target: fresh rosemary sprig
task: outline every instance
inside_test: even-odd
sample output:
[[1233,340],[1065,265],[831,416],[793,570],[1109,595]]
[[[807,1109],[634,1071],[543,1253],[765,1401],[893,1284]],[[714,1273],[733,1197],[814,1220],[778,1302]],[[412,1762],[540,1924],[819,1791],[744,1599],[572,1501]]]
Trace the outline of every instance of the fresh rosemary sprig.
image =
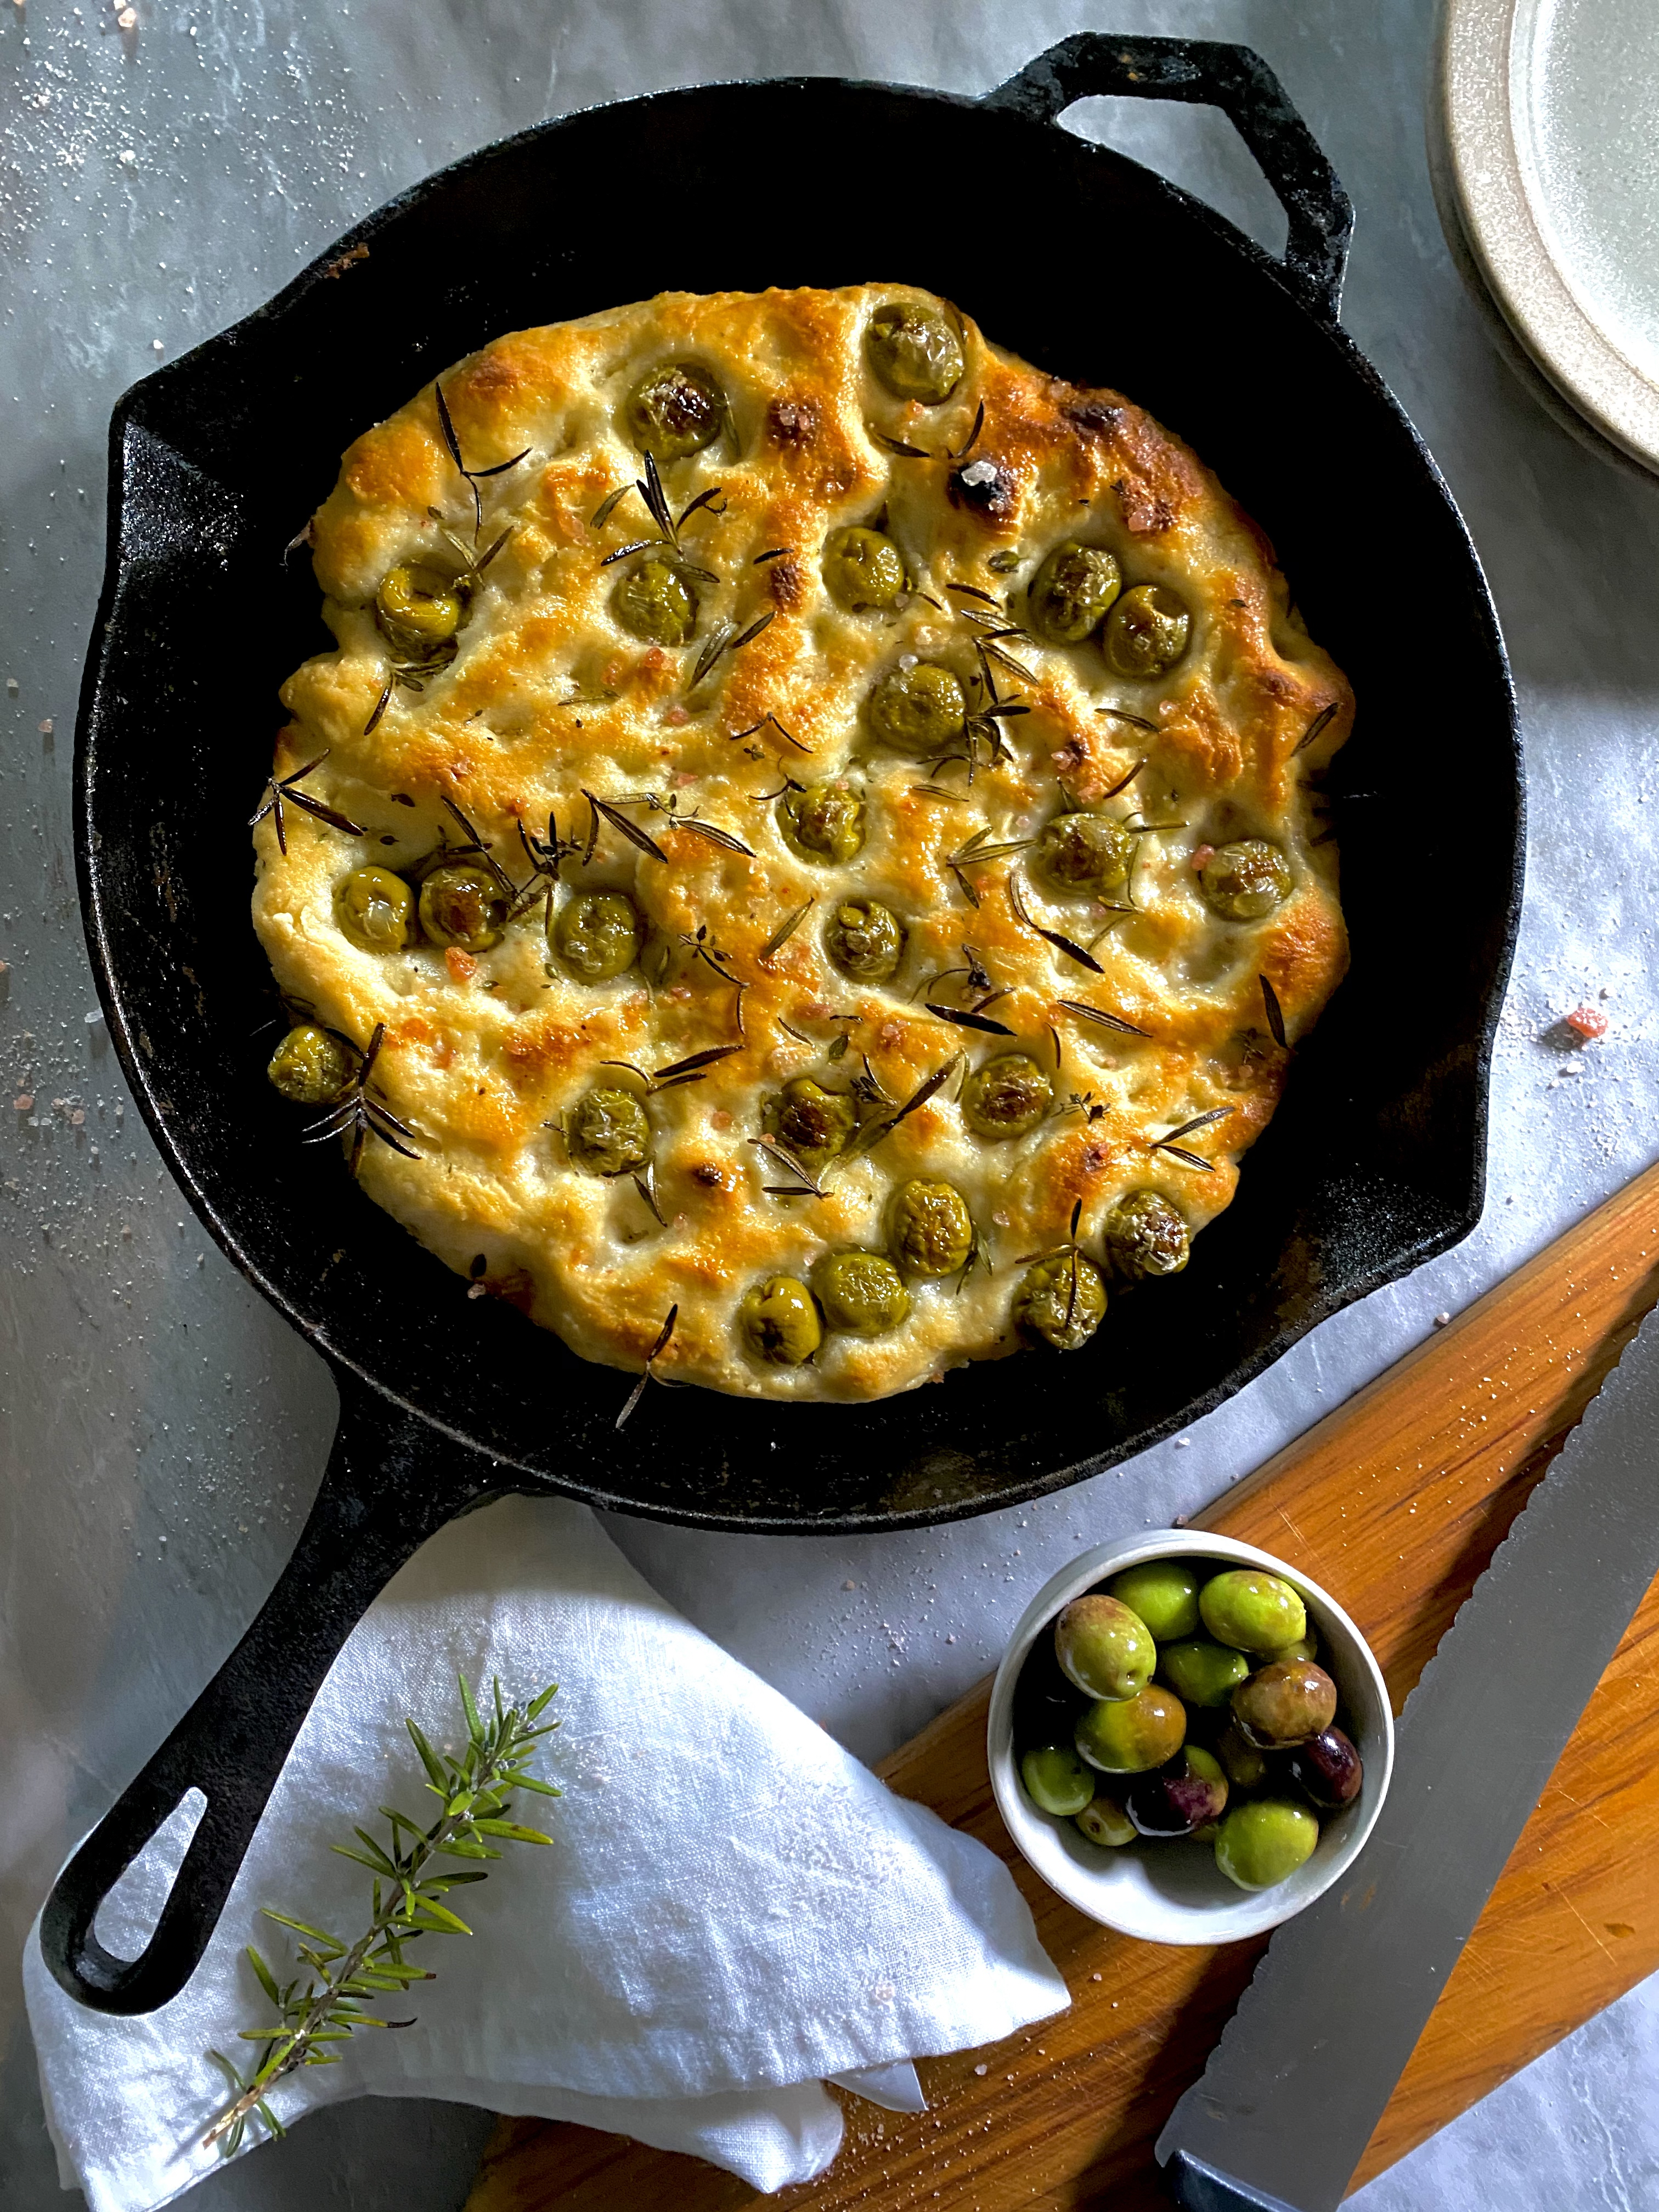
[[354,1830],[362,1848],[336,1844],[332,1850],[368,1869],[374,1875],[371,1925],[349,1946],[328,1932],[266,1907],[264,1916],[305,1938],[295,1948],[308,1972],[282,1984],[257,1949],[248,1945],[246,1954],[279,2017],[275,2026],[240,2031],[240,2038],[261,2047],[258,2063],[246,2075],[217,2050],[207,2054],[234,2085],[234,2095],[202,2139],[230,2157],[240,2148],[252,2118],[276,2136],[286,2132],[266,2100],[279,2082],[304,2066],[338,2063],[337,2045],[363,2027],[401,2027],[414,2023],[383,2018],[365,2008],[436,1975],[406,1962],[404,1948],[423,1934],[471,1934],[472,1930],[441,1901],[453,1887],[487,1879],[484,1869],[453,1870],[436,1863],[441,1857],[473,1861],[501,1858],[495,1841],[550,1844],[551,1837],[506,1818],[515,1789],[556,1797],[561,1792],[527,1771],[540,1741],[560,1723],[538,1724],[557,1686],[546,1687],[523,1709],[503,1705],[499,1680],[493,1684],[493,1712],[483,1717],[464,1675],[458,1677],[469,1741],[459,1760],[434,1749],[412,1717],[405,1723],[441,1810],[428,1826],[387,1806],[379,1808],[391,1827],[385,1846],[362,1827]]
[[1016,872],[1011,870],[1006,886],[1010,907],[1018,921],[1073,960],[1099,976],[1106,972],[1090,951],[1068,937],[1035,921],[1025,906]]
[[715,484],[696,496],[676,518],[670,508],[653,455],[646,452],[644,479],[623,483],[609,495],[592,518],[592,526],[602,528],[619,503],[631,492],[637,492],[657,526],[657,536],[635,540],[604,557],[601,567],[615,563],[659,543],[669,548],[686,573],[712,584],[720,580],[714,572],[691,564],[684,558],[679,532],[691,515],[704,508],[716,517],[725,512],[726,502],[723,488]]
[[347,1091],[321,1118],[306,1129],[300,1141],[309,1145],[349,1135],[349,1171],[356,1179],[366,1139],[371,1134],[404,1158],[419,1158],[411,1144],[416,1133],[369,1092],[368,1086],[384,1039],[386,1024],[378,1023]]
[[[454,465],[467,484],[475,507],[475,546],[483,531],[483,502],[479,485],[482,481],[508,472],[528,457],[532,448],[528,446],[508,459],[485,469],[471,470],[465,465],[455,428],[440,383],[434,381],[434,390],[441,434]],[[490,558],[498,547],[492,548]]]
[[291,805],[348,835],[362,836],[366,831],[343,814],[298,789],[297,786],[327,758],[327,749],[285,779],[268,778],[259,807],[248,823],[254,827],[268,815],[272,815],[280,852],[287,857],[285,805]]

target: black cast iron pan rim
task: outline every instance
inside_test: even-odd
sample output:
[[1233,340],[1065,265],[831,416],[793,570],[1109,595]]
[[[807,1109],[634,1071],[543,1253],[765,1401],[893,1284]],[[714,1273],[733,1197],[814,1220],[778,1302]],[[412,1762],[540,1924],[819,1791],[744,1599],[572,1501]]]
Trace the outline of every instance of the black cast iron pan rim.
[[[822,1516],[724,1515],[607,1492],[601,1481],[569,1481],[507,1459],[499,1462],[509,1488],[515,1467],[538,1488],[584,1499],[599,1509],[677,1525],[753,1534],[872,1533],[944,1524],[1030,1502],[1099,1473],[1188,1427],[1256,1378],[1322,1322],[1451,1249],[1474,1229],[1484,1210],[1490,1066],[1520,917],[1525,841],[1517,838],[1503,927],[1505,953],[1488,999],[1475,1048],[1477,1112],[1468,1206],[1437,1232],[1357,1276],[1170,1418],[1090,1458],[945,1507],[844,1511]],[[94,636],[101,640],[119,584],[125,435],[150,392],[217,368],[250,333],[276,321],[356,246],[368,247],[390,223],[504,156],[592,115],[633,116],[715,94],[836,91],[894,95],[967,111],[1006,110],[1045,55],[982,98],[872,80],[802,76],[715,82],[575,110],[476,149],[409,187],[339,237],[267,303],[128,389],[117,404],[111,420],[108,536],[112,553],[95,619]],[[86,732],[101,668],[95,653],[83,672],[76,755],[75,854],[94,979],[118,1058],[154,1140],[198,1218],[240,1273],[341,1375],[343,1370],[463,1449],[480,1449],[470,1433],[419,1407],[332,1341],[326,1321],[298,1313],[197,1182],[131,1035],[107,957],[90,811]],[[1289,295],[1408,438],[1425,474],[1461,532],[1472,568],[1480,574],[1478,556],[1440,470],[1399,402],[1334,315],[1316,311],[1292,273],[1213,209],[1152,172],[1141,173]],[[1508,684],[1508,662],[1488,594],[1481,593],[1479,608],[1495,661]],[[1518,789],[1523,790],[1523,755],[1511,693],[1508,705]],[[1136,42],[1139,46],[1202,47],[1206,41]],[[836,1405],[836,1417],[854,1422],[862,1408]],[[783,1416],[822,1409],[780,1406]]]

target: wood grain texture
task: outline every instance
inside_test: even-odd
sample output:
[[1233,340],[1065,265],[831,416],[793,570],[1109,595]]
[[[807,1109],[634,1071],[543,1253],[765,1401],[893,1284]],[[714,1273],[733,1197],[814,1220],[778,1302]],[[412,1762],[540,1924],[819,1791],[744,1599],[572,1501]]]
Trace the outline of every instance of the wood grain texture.
[[[621,2212],[670,2196],[678,2212],[731,2212],[763,2202],[799,2212],[1044,2212],[1100,2204],[1130,2212],[1164,2204],[1151,2149],[1172,2103],[1200,2069],[1259,1956],[1260,1943],[1180,1951],[1131,1942],[1095,1926],[1049,1893],[1014,1851],[992,1803],[983,1749],[989,1684],[981,1684],[881,1766],[890,1786],[978,1836],[1009,1863],[1074,2000],[1070,2012],[1030,2034],[921,2066],[928,2112],[898,2117],[847,2096],[848,2140],[829,2175],[768,2200],[708,2166],[579,2129],[534,2121],[503,2121],[480,2170],[466,2212]],[[1659,1292],[1659,1168],[1652,1169],[1219,1501],[1202,1522],[1274,1551],[1332,1589],[1373,1643],[1397,1710],[1515,1515]],[[1659,1965],[1659,1584],[1656,1584],[1608,1669],[1504,1872],[1373,2138],[1354,2185],[1378,2172]]]

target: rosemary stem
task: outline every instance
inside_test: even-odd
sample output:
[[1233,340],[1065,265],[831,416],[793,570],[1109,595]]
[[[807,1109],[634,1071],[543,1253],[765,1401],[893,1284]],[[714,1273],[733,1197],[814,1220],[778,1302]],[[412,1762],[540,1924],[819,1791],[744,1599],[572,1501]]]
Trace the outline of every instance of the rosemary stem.
[[[479,1818],[479,1810],[519,1779],[514,1767],[528,1740],[514,1716],[494,1745],[494,1754],[480,1771],[466,1778],[465,1801],[448,1809],[405,1850],[395,1847],[390,1856],[393,1873],[384,1878],[387,1889],[365,1933],[338,1959],[327,1964],[296,2025],[271,2031],[264,2060],[240,2094],[201,2138],[204,2148],[214,2145],[256,2111],[278,2083],[307,2063],[313,2044],[384,1937],[392,1933],[396,1942],[408,1942],[426,1931],[414,1914],[414,1895],[432,1861]],[[430,1973],[410,1974],[410,1978],[431,1979]]]

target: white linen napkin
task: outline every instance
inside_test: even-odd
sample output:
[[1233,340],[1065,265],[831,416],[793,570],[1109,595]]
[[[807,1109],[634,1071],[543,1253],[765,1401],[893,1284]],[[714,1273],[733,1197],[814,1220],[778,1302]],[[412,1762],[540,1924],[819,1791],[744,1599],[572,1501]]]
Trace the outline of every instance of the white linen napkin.
[[[398,1574],[349,1640],[300,1734],[200,1967],[176,2000],[149,2015],[118,2019],[78,2007],[50,1978],[32,1931],[24,1959],[27,2000],[61,2173],[98,2212],[153,2212],[221,2162],[199,2140],[228,2094],[207,2050],[247,2057],[236,2033],[272,2018],[243,1950],[252,1942],[286,1978],[289,1936],[260,1914],[264,1905],[353,1936],[368,1912],[368,1874],[329,1850],[386,1802],[416,1815],[426,1798],[403,1717],[410,1713],[435,1743],[461,1748],[456,1670],[520,1704],[550,1680],[561,1684],[548,1715],[563,1724],[536,1769],[565,1794],[521,1801],[554,1848],[510,1845],[485,1882],[454,1896],[474,1936],[423,1936],[411,1957],[439,1975],[389,2008],[416,2025],[354,2036],[341,2063],[291,2076],[272,2100],[285,2125],[321,2105],[365,2094],[422,2095],[584,2124],[701,2155],[769,2191],[822,2172],[840,2147],[842,2113],[823,2083],[834,2079],[897,2110],[922,2108],[911,2059],[994,2041],[1069,2002],[1008,1872],[990,1851],[887,1789],[787,1701],[687,1623],[641,1580],[584,1506],[509,1498],[450,1524]],[[105,1904],[97,1933],[120,1956],[141,1948],[202,1807],[187,1798]]]

